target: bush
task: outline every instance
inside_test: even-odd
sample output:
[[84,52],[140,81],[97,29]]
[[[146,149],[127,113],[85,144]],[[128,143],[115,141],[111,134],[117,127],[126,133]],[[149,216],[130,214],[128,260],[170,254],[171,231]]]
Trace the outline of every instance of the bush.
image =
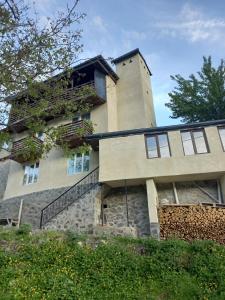
[[20,225],[19,229],[16,230],[16,234],[19,235],[23,235],[25,236],[30,234],[31,232],[31,226],[28,224],[24,224]]
[[77,243],[77,242],[85,239],[85,237],[80,235],[75,232],[69,230],[65,232],[66,241],[69,243]]

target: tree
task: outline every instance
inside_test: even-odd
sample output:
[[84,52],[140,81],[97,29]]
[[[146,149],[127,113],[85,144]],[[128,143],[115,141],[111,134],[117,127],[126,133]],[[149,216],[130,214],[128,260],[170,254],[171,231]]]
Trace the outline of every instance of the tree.
[[[62,129],[47,125],[46,116],[49,112],[49,99],[56,99],[60,97],[69,84],[71,73],[71,67],[78,59],[83,47],[81,43],[81,37],[82,31],[79,27],[82,20],[86,15],[82,13],[77,13],[77,7],[79,0],[74,0],[72,7],[67,6],[65,10],[58,13],[55,18],[47,18],[45,25],[41,22],[34,6],[29,6],[25,4],[24,0],[0,0],[0,130],[0,151],[6,141],[7,143],[12,137],[12,130],[10,131],[7,125],[9,117],[10,108],[13,102],[13,109],[23,117],[25,112],[29,114],[30,118],[26,121],[26,126],[31,137],[40,132],[45,132],[46,138],[41,151],[41,155],[48,153],[55,144],[56,140],[60,138]],[[76,112],[82,112],[91,109],[88,105],[81,101],[76,103],[67,101],[55,101],[54,107],[51,107],[57,117],[63,110],[64,119],[70,117]],[[28,147],[32,153],[33,146],[32,139],[28,140]],[[78,91],[82,96],[87,92],[85,88]],[[35,103],[35,107],[30,105],[31,102]],[[60,76],[55,74],[62,72]]]
[[171,118],[181,118],[182,121],[188,123],[193,122],[214,120],[225,119],[225,69],[224,60],[222,59],[219,66],[216,68],[213,67],[210,55],[209,58],[203,57],[203,65],[200,72],[197,72],[198,76],[190,75],[188,80],[180,75],[171,76],[172,80],[176,81],[177,85],[171,93],[169,93],[170,101],[165,105],[172,110],[172,114]]

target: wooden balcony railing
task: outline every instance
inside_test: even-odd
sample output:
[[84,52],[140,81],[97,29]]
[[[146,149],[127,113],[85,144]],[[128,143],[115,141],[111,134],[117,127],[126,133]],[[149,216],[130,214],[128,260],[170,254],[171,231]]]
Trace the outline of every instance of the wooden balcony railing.
[[35,137],[29,138],[27,137],[14,142],[13,143],[10,158],[15,161],[19,163],[23,163],[36,160],[39,159],[42,152],[42,146],[43,142],[39,139]]
[[60,140],[57,141],[57,144],[60,145],[65,142],[68,144],[69,148],[74,148],[79,146],[83,144],[85,135],[89,135],[93,133],[93,128],[89,123],[89,122],[85,120],[81,120],[79,121],[75,121],[71,123],[67,124],[61,126],[62,132],[60,139]]
[[[104,103],[106,100],[99,96],[95,88],[94,80],[85,84],[80,85],[73,88],[67,89],[62,92],[54,97],[54,95],[48,99],[49,105],[47,111],[45,115],[44,119],[50,119],[54,117],[54,105],[59,101],[65,103],[65,101],[76,101],[85,100],[86,103],[89,103],[94,106]],[[21,109],[12,107],[8,124],[9,128],[14,131],[19,132],[26,128],[25,124],[26,120],[30,118],[29,111],[29,108],[33,108],[38,107],[38,104],[34,102],[35,103],[30,103],[27,107],[28,109],[24,108],[20,110]],[[60,114],[59,110],[56,115]]]

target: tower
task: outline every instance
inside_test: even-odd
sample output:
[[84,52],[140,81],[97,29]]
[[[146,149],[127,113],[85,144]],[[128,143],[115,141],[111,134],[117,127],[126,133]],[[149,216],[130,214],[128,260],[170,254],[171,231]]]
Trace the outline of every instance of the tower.
[[136,49],[128,53],[115,59],[113,62],[116,66],[116,72],[119,77],[117,84],[117,94],[118,126],[118,130],[124,130],[142,128],[152,127],[156,126],[155,114],[154,109],[152,91],[150,79],[151,73],[139,49]]

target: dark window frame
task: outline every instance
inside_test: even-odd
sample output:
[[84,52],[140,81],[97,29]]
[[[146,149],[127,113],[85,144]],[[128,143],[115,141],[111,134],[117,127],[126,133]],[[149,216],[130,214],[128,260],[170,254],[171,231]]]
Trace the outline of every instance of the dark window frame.
[[[206,134],[204,128],[196,128],[194,129],[190,129],[180,130],[180,134],[181,140],[184,156],[198,155],[210,153],[210,150]],[[200,152],[202,153],[197,152],[197,149],[193,132],[197,132],[202,130],[207,152]],[[192,143],[194,151],[194,154],[190,154],[190,155],[185,154],[184,144],[183,141],[182,137],[182,133],[184,133],[185,132],[190,132],[191,138]]]
[[[156,133],[145,135],[145,142],[146,154],[148,159],[167,158],[170,158],[172,156],[171,153],[170,140],[169,142],[168,132],[159,132],[161,133]],[[167,157],[162,157],[161,154],[159,143],[159,141],[158,136],[160,135],[166,135],[168,144],[169,156]],[[157,154],[159,156],[155,157],[150,157],[148,151],[149,153],[148,149],[148,145],[147,140],[149,137],[154,137],[156,138]]]
[[222,148],[225,153],[225,145],[223,145],[223,142],[219,131],[220,129],[224,129],[225,131],[225,126],[217,126],[218,133],[219,137],[222,147]]

